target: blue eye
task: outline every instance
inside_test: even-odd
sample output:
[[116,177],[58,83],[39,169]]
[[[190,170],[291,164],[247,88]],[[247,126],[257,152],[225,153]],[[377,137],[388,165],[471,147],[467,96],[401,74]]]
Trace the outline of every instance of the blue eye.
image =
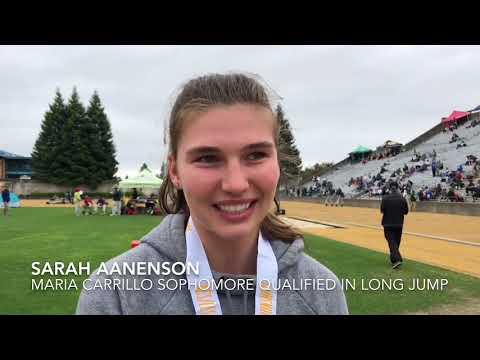
[[217,158],[215,155],[203,155],[196,159],[196,162],[203,163],[213,163],[219,160]]
[[266,157],[267,155],[266,153],[262,152],[255,152],[253,153],[252,153],[247,156],[248,160],[252,160],[253,161],[262,159]]

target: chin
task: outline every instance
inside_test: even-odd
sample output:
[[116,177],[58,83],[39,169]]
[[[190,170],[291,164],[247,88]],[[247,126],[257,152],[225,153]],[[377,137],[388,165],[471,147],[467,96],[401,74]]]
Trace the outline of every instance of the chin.
[[247,222],[249,223],[237,224],[218,224],[215,228],[218,230],[214,232],[220,237],[224,239],[231,240],[244,238],[252,235],[252,233],[257,231],[259,227],[256,222]]

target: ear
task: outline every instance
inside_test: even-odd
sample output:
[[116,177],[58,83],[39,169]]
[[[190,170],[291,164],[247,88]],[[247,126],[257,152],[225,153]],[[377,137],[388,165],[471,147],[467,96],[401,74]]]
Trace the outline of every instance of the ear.
[[180,180],[178,174],[177,163],[175,158],[173,155],[169,155],[168,158],[168,169],[169,177],[172,182],[177,189],[181,189],[181,185]]

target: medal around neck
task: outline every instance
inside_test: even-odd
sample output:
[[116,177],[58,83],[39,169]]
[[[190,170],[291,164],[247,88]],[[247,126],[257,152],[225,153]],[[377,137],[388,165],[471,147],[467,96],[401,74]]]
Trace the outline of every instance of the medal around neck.
[[[214,285],[214,281],[213,277],[205,250],[190,216],[185,233],[187,252],[186,263],[198,264],[198,274],[191,272],[186,274],[189,284],[195,284],[195,286],[189,285],[189,288],[196,314],[199,315],[222,315],[222,311],[217,292]],[[259,232],[257,256],[257,265],[255,301],[255,315],[276,315],[277,300],[278,266],[276,258],[270,243],[262,237],[261,232]]]

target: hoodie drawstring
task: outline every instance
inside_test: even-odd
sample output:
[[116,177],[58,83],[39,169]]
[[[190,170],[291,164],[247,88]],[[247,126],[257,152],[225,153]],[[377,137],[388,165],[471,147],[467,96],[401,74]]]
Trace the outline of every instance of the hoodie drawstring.
[[244,291],[243,296],[243,315],[247,315],[247,308],[248,292],[246,291]]

